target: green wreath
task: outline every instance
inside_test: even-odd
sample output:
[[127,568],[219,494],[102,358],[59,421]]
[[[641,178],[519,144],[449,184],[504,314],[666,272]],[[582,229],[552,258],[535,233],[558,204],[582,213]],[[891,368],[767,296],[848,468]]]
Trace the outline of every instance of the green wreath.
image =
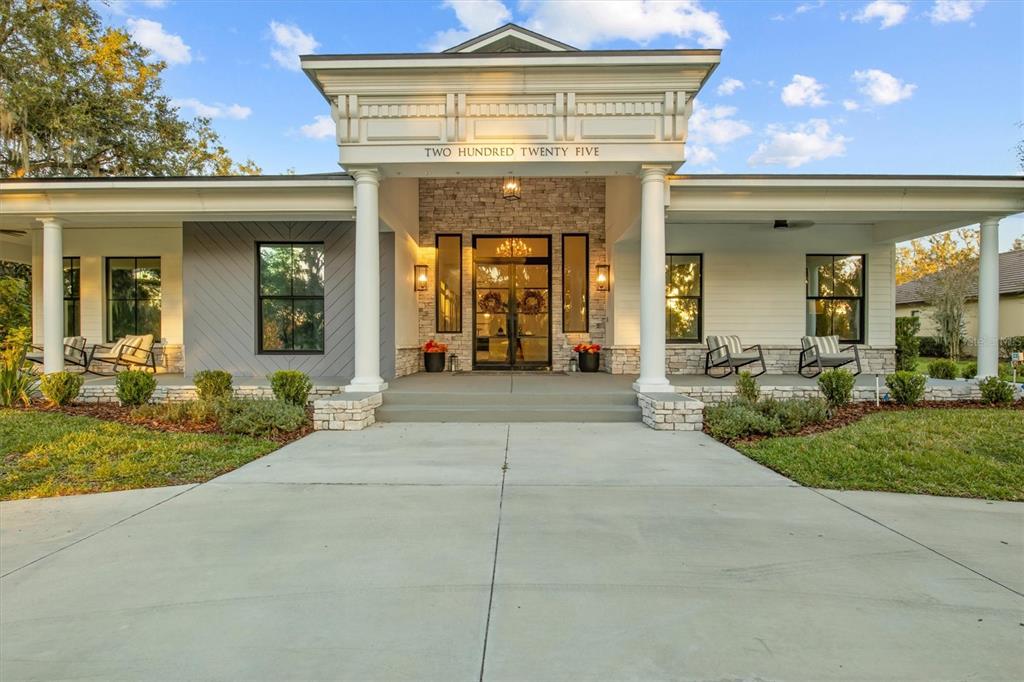
[[506,309],[500,293],[496,291],[491,291],[480,296],[478,304],[480,312],[489,313],[503,313]]
[[526,314],[536,314],[546,312],[546,299],[544,293],[539,290],[528,290],[523,293],[519,300],[517,305],[519,312]]

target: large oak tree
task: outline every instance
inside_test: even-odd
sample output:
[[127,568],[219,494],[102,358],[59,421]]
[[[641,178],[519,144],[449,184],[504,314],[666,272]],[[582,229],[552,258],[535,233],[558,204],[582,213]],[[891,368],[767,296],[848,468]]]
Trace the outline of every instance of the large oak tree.
[[185,120],[162,92],[161,72],[166,67],[122,30],[103,26],[99,16],[85,0],[0,0],[0,174],[7,177],[82,176],[151,176],[257,174],[261,171],[251,160],[240,164],[234,162],[206,118]]

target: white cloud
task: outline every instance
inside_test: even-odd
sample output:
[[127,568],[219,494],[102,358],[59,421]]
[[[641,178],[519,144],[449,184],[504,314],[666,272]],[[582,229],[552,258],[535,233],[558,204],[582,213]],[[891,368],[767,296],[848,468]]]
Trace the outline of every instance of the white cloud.
[[433,51],[442,51],[483,33],[490,31],[512,20],[512,14],[500,0],[445,0],[443,6],[454,10],[461,27],[437,32],[432,39],[429,49]]
[[817,107],[826,105],[829,101],[824,98],[824,90],[825,86],[812,77],[799,74],[795,74],[791,82],[782,89],[781,96],[782,102],[790,107],[805,106]]
[[752,132],[751,128],[746,122],[732,118],[737,112],[736,107],[719,105],[706,107],[696,102],[689,121],[689,140],[698,144],[724,145],[746,136]]
[[723,96],[733,95],[736,92],[745,88],[743,81],[733,78],[727,78],[716,88],[716,94]]
[[917,86],[913,84],[906,83],[886,72],[878,69],[856,70],[852,76],[853,80],[861,85],[859,89],[874,105],[890,105],[911,97]]
[[846,111],[853,111],[859,109],[860,105],[854,100],[847,99],[842,102],[843,106]]
[[802,3],[796,7],[795,12],[796,14],[800,14],[817,9],[822,8],[825,4],[825,0],[819,0],[816,2],[806,2]]
[[207,104],[195,98],[173,99],[172,104],[180,108],[191,110],[195,115],[208,118],[223,118],[241,120],[248,118],[252,112],[251,108],[237,104],[226,105],[221,103]]
[[188,64],[191,60],[191,49],[184,42],[180,36],[165,32],[161,23],[146,19],[130,18],[126,22],[133,39],[138,43],[152,52],[156,56],[169,64]]
[[909,5],[901,2],[894,2],[890,0],[874,0],[853,16],[854,21],[863,22],[869,22],[875,19],[880,19],[880,28],[884,29],[900,24],[905,18],[909,10]]
[[714,151],[708,147],[700,145],[687,145],[686,152],[686,164],[689,166],[707,165],[713,163],[717,160],[717,156]]
[[664,36],[670,36],[693,42],[703,48],[722,48],[730,38],[718,13],[704,9],[699,0],[620,0],[616,2],[601,0],[523,0],[519,6],[529,14],[526,25],[531,29],[581,48],[588,48],[595,44],[618,40],[626,40],[643,44]]
[[300,134],[304,137],[315,139],[322,139],[330,137],[335,134],[335,124],[332,118],[327,115],[316,115],[313,123],[301,126],[299,130]]
[[301,68],[299,55],[312,53],[320,45],[311,34],[306,33],[294,24],[286,24],[275,21],[270,21],[270,28],[273,40],[276,46],[271,51],[271,56],[278,64],[287,69],[297,71]]
[[986,4],[985,0],[936,0],[929,14],[931,20],[935,23],[965,22],[971,20],[974,14]]
[[163,8],[169,4],[168,0],[142,0],[142,4],[148,7],[156,9]]
[[812,119],[787,130],[781,126],[771,126],[767,129],[768,139],[760,144],[748,160],[749,165],[782,165],[792,169],[813,161],[818,161],[844,154],[849,139],[832,131],[828,122],[822,119]]

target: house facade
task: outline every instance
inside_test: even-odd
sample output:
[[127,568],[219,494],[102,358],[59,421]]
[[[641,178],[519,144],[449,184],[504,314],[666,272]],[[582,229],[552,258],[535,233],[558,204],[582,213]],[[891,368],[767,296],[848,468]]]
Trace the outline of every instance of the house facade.
[[92,344],[131,334],[155,334],[161,371],[191,373],[222,368],[240,376],[260,376],[283,367],[341,379],[355,392],[375,392],[422,367],[421,345],[431,338],[447,344],[461,371],[567,370],[577,342],[600,343],[604,371],[635,375],[638,392],[664,391],[669,374],[702,372],[707,335],[735,335],[764,347],[770,372],[795,372],[801,336],[833,334],[859,346],[868,372],[894,369],[895,243],[979,221],[982,226],[979,373],[994,374],[998,328],[998,220],[1024,210],[1024,181],[1020,177],[759,175],[685,175],[688,122],[694,100],[721,60],[718,50],[582,51],[510,24],[439,54],[314,55],[302,58],[303,70],[325,98],[335,119],[339,174],[221,178],[94,178],[3,181],[0,186],[0,259],[32,262],[34,336],[45,348],[47,372],[62,368],[61,338],[80,334]]
[[[999,298],[998,310],[999,322],[998,336],[1002,339],[1015,336],[1024,336],[1024,250],[999,253],[999,278],[998,282]],[[933,336],[939,332],[933,316],[933,310],[927,299],[929,278],[926,277],[896,286],[896,313],[898,317],[916,317],[920,319],[920,335]],[[978,291],[976,286],[967,291],[967,300],[964,306],[964,333],[968,348],[973,348],[979,329]]]

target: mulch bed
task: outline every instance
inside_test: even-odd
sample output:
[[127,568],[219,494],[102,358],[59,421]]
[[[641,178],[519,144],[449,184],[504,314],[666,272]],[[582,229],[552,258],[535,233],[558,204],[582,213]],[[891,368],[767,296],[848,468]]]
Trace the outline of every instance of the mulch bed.
[[[767,435],[754,435],[729,442],[730,445],[739,443],[752,444],[768,438],[809,435],[826,432],[851,425],[869,415],[882,412],[897,412],[927,409],[1014,409],[1024,412],[1024,401],[1018,400],[1008,405],[995,405],[978,401],[962,400],[960,401],[923,401],[912,406],[901,405],[891,402],[883,402],[877,405],[873,402],[855,402],[831,411],[830,417],[823,423],[807,425],[796,431],[779,434],[775,436]],[[708,432],[706,422],[703,431]]]
[[[60,413],[75,416],[84,416],[136,426],[140,426],[155,431],[185,433],[230,435],[221,430],[216,422],[203,422],[171,423],[158,420],[141,418],[132,414],[133,408],[114,403],[101,403],[77,404],[66,406],[54,406],[42,401],[37,401],[28,407],[21,406],[17,409]],[[301,428],[293,432],[273,434],[261,437],[283,446],[313,432],[312,415],[312,407],[306,407],[307,421]]]

